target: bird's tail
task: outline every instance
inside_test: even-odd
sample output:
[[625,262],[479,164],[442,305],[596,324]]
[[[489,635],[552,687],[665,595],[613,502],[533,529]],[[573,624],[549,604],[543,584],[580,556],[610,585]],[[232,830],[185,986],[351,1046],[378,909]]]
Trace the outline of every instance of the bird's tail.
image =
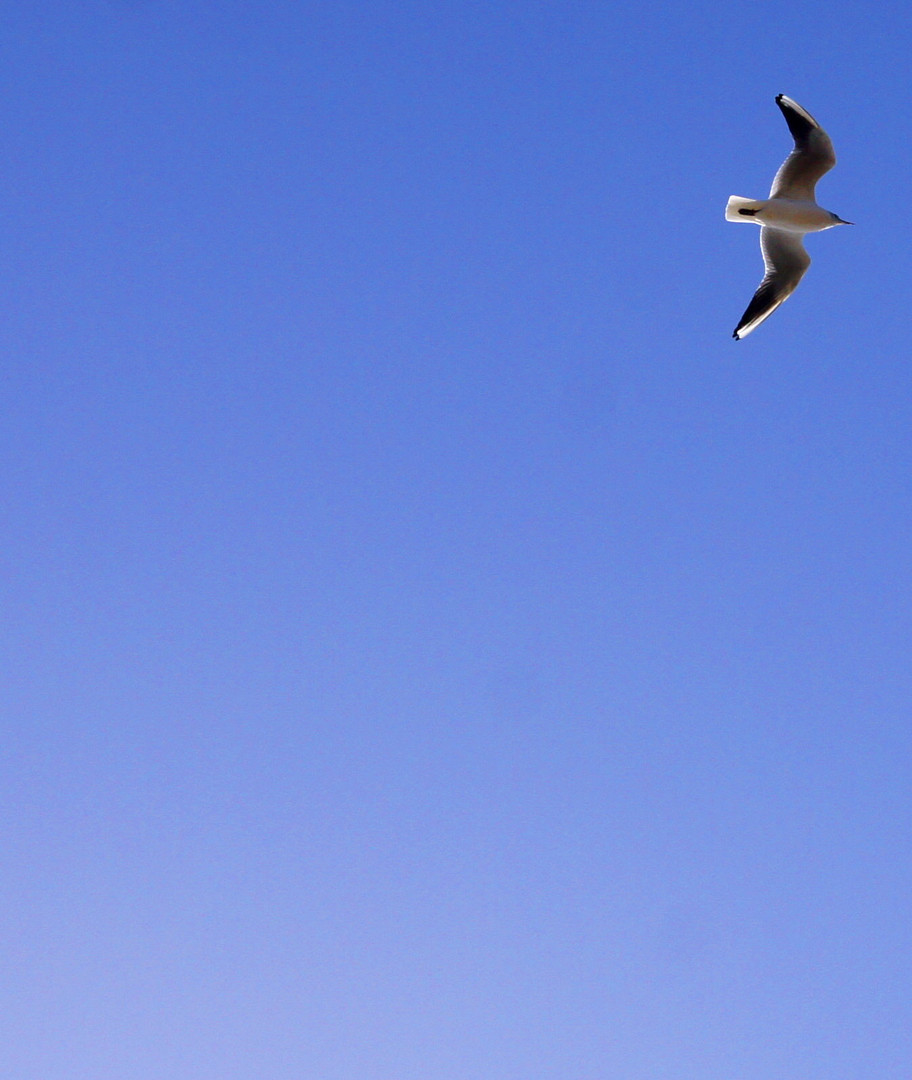
[[728,201],[725,212],[726,220],[738,222],[750,222],[765,205],[765,200],[756,200],[735,196],[731,196]]

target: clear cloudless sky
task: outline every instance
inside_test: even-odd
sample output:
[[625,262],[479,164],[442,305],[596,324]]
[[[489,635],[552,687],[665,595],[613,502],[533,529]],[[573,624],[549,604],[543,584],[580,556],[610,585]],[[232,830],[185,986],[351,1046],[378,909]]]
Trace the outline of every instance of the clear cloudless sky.
[[[0,8],[0,379],[0,717],[0,1075],[16,1080],[836,1080],[907,1078],[912,1060],[912,655],[912,358],[909,347],[912,15],[908,4],[409,0],[38,0]],[[783,91],[808,108],[832,134],[840,165],[819,184],[820,203],[858,225],[808,238],[814,266],[789,302],[743,343],[730,337],[762,274],[757,230],[723,221],[728,195],[764,196],[792,141],[773,98]]]

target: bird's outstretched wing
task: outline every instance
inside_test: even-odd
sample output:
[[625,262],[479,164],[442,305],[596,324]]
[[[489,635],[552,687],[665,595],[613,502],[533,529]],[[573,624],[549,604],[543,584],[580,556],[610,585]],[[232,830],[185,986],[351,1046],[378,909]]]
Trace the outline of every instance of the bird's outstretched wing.
[[764,277],[734,332],[733,337],[739,340],[745,337],[764,321],[791,295],[804,275],[811,261],[805,249],[800,235],[765,226],[760,231],[760,241],[766,272]]
[[794,101],[780,93],[775,100],[784,115],[795,141],[795,147],[778,171],[774,179],[769,198],[780,198],[815,201],[815,183],[837,163],[830,137],[809,113]]

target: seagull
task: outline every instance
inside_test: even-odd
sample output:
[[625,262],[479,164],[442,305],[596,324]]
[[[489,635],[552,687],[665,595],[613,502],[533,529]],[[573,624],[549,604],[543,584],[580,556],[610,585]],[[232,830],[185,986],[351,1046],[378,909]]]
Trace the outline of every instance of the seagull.
[[795,140],[795,146],[776,174],[768,200],[753,200],[736,196],[729,198],[725,213],[726,221],[753,222],[761,226],[760,243],[766,273],[732,336],[737,340],[744,338],[773,313],[794,291],[811,262],[802,242],[803,234],[829,229],[838,225],[854,224],[818,206],[815,199],[815,186],[818,180],[837,163],[831,140],[825,131],[804,108],[784,94],[778,94],[775,99]]

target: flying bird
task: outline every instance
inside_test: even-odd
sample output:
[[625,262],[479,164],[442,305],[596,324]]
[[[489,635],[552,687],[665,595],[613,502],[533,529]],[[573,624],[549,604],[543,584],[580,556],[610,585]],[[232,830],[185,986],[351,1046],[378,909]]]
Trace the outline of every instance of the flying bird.
[[775,175],[768,200],[753,200],[736,196],[729,198],[725,214],[727,221],[752,222],[761,225],[760,242],[766,273],[732,336],[737,340],[744,338],[774,312],[795,290],[811,262],[802,242],[802,235],[852,223],[816,205],[815,186],[818,180],[837,163],[831,140],[825,131],[804,108],[784,94],[779,94],[775,100],[785,118],[796,145]]

